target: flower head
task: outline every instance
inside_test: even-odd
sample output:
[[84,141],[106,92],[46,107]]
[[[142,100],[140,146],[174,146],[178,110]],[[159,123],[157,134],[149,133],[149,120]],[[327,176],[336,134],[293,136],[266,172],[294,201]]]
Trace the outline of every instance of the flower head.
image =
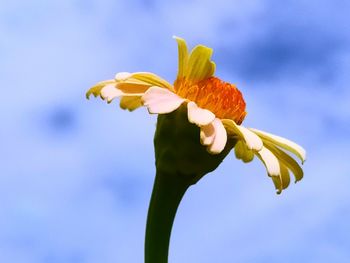
[[251,162],[256,155],[263,163],[276,188],[278,194],[290,184],[290,172],[294,173],[295,181],[301,180],[303,176],[303,171],[297,162],[287,152],[294,154],[304,163],[306,156],[305,149],[290,140],[255,129],[245,127],[241,125],[246,115],[246,104],[241,93],[235,85],[225,82],[214,76],[215,70],[215,63],[211,61],[212,49],[202,45],[195,46],[189,53],[186,43],[183,39],[175,37],[178,45],[178,72],[177,77],[173,85],[155,74],[147,72],[140,72],[130,73],[124,72],[116,74],[114,79],[99,82],[86,93],[88,99],[91,94],[101,97],[109,103],[120,96],[120,107],[132,111],[141,106],[146,106],[150,114],[168,114],[186,106],[188,122],[197,125],[200,130],[198,137],[202,145],[206,147],[209,153],[215,155],[219,154],[224,150],[229,137],[237,140],[234,150],[236,157],[244,162]]

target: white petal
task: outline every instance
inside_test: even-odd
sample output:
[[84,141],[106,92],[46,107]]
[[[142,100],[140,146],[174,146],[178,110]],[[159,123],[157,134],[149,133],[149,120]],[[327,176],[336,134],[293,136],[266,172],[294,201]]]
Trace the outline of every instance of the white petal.
[[257,152],[258,157],[261,159],[265,166],[270,177],[271,176],[280,176],[280,167],[279,162],[275,155],[269,150],[267,148],[263,147],[259,152]]
[[215,115],[210,111],[206,109],[203,109],[197,106],[196,103],[192,102],[190,102],[187,104],[188,114],[188,118],[189,122],[193,123],[199,126],[204,126],[209,124],[214,121],[215,117]]
[[213,124],[212,123],[205,126],[202,126],[200,130],[200,139],[202,144],[205,145],[209,145],[213,143],[215,136],[215,129]]
[[217,118],[213,121],[212,125],[213,124],[215,132],[215,135],[213,143],[208,147],[208,151],[213,154],[218,154],[222,152],[225,147],[227,140],[227,135],[226,130],[222,123],[220,119]]
[[106,85],[106,86],[102,88],[100,94],[102,98],[107,100],[108,104],[109,103],[115,98],[123,95],[123,92],[122,92],[113,85]]
[[167,89],[154,86],[150,88],[146,91],[146,92],[142,97],[143,104],[147,107],[149,112],[152,113],[157,114],[161,114],[173,112],[175,110],[180,107],[180,106],[185,100]]
[[259,151],[263,148],[263,143],[261,139],[254,133],[248,129],[242,126],[236,124],[233,120],[226,119],[222,120],[225,125],[227,130],[228,130],[228,133],[235,134],[242,138],[243,138],[246,143],[249,150],[252,150]]
[[126,79],[130,78],[132,74],[128,72],[120,72],[115,75],[115,80],[120,81],[126,80]]

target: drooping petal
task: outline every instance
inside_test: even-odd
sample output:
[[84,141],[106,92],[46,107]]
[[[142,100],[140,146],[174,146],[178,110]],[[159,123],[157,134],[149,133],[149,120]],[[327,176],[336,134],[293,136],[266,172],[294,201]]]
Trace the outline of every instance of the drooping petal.
[[123,96],[120,101],[120,106],[122,109],[126,109],[130,111],[132,111],[142,106],[141,96]]
[[263,140],[268,141],[284,149],[293,153],[300,158],[300,159],[303,163],[306,159],[306,151],[299,145],[285,138],[261,131],[256,129],[250,128],[250,130],[257,134],[257,135],[263,139]]
[[263,147],[263,143],[261,139],[255,134],[248,129],[242,126],[237,125],[233,120],[227,119],[223,119],[222,121],[229,135],[236,135],[243,139],[246,142],[248,149],[256,151],[260,151]]
[[282,188],[285,189],[289,186],[290,182],[290,176],[288,168],[280,161],[281,178],[282,182]]
[[282,190],[287,188],[290,182],[290,178],[288,169],[280,162],[281,175],[279,177],[275,176],[272,176],[271,178],[274,184],[277,191],[277,194],[279,194],[283,191]]
[[184,76],[188,79],[194,82],[197,82],[206,79],[214,75],[215,69],[215,64],[211,59],[212,54],[213,50],[212,49],[205,46],[199,45],[192,50],[188,60],[188,64],[185,71]]
[[213,142],[208,147],[208,151],[213,154],[218,154],[222,152],[226,145],[227,139],[227,135],[226,130],[222,123],[220,119],[216,118],[212,123],[215,131],[215,136]]
[[107,81],[102,81],[98,83],[87,91],[86,96],[86,97],[88,100],[91,94],[95,97],[99,96],[102,88],[107,85],[114,84],[115,84],[115,80],[105,80]]
[[277,176],[272,176],[271,178],[274,184],[276,191],[277,194],[280,194],[281,193],[283,189],[281,177]]
[[246,145],[242,140],[238,140],[235,146],[235,152],[236,158],[241,160],[246,163],[251,162],[254,158],[254,153],[253,151],[248,149]]
[[268,149],[265,147],[263,147],[260,151],[256,153],[259,158],[261,159],[265,166],[267,170],[269,176],[280,176],[280,167],[279,162],[275,155]]
[[123,95],[123,92],[118,89],[115,85],[110,84],[105,86],[101,89],[100,94],[102,99],[107,100],[108,103],[112,102],[113,99],[117,97],[119,97]]
[[166,89],[158,87],[152,87],[148,89],[148,90],[142,97],[143,104],[147,107],[149,112],[151,113],[158,114],[162,114],[169,113],[177,109],[185,100],[174,93]]
[[264,143],[266,146],[280,161],[281,162],[293,173],[295,178],[295,182],[296,182],[300,181],[303,177],[303,171],[301,167],[299,165],[293,158],[283,151],[277,147],[275,146],[270,142],[264,142]]
[[188,118],[189,122],[193,123],[199,126],[204,126],[209,124],[214,121],[215,117],[215,115],[210,111],[206,109],[203,109],[197,106],[197,104],[193,102],[189,102],[187,105],[188,114]]
[[202,126],[200,130],[200,140],[202,145],[209,145],[213,143],[215,136],[215,129],[213,123],[211,123],[205,126]]
[[187,66],[188,60],[188,50],[187,45],[184,39],[174,36],[172,37],[177,41],[178,47],[178,71],[177,78],[184,78]]

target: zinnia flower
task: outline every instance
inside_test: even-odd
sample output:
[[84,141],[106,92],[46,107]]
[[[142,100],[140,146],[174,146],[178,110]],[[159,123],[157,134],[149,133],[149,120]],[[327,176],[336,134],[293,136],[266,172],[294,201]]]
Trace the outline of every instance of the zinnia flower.
[[100,97],[109,103],[120,96],[120,107],[132,111],[141,106],[146,106],[150,114],[169,114],[184,104],[187,108],[188,121],[196,125],[200,128],[198,139],[208,152],[214,155],[221,153],[225,147],[228,138],[236,138],[235,153],[236,157],[244,162],[251,162],[256,155],[263,163],[279,194],[290,184],[290,172],[294,173],[295,183],[303,178],[303,171],[297,162],[287,153],[289,152],[297,156],[304,163],[306,156],[305,150],[300,146],[290,140],[255,129],[245,127],[241,125],[246,115],[246,105],[242,95],[235,85],[225,82],[214,76],[215,70],[215,63],[211,61],[212,49],[202,45],[198,45],[189,52],[186,43],[183,39],[175,37],[178,45],[178,72],[177,77],[173,85],[155,74],[147,72],[126,73],[128,72],[117,73],[114,79],[99,82],[86,93],[87,99],[92,94]]

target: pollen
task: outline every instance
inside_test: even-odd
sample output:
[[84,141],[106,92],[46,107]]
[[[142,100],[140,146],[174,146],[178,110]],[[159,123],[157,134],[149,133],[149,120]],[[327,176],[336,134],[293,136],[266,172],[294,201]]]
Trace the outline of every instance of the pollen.
[[211,77],[204,80],[194,83],[185,79],[178,79],[175,83],[175,92],[181,97],[193,101],[200,107],[209,110],[215,114],[217,118],[224,119],[232,119],[238,124],[242,123],[247,113],[245,112],[246,105],[241,92],[240,92],[235,85],[223,81],[216,77]]

